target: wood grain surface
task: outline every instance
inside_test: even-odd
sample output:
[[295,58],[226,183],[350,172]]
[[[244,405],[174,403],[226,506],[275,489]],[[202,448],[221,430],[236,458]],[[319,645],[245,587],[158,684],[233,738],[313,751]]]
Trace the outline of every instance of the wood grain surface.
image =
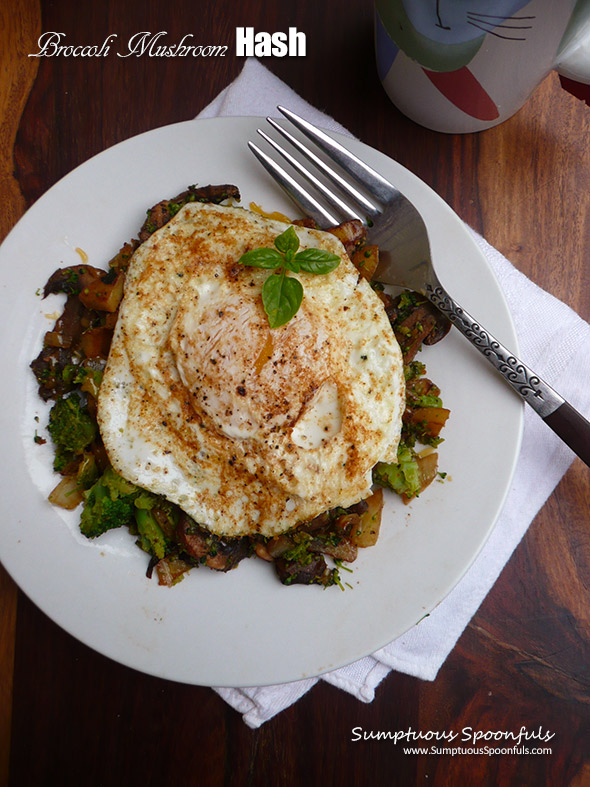
[[[577,459],[547,502],[433,683],[394,672],[379,686],[375,700],[367,705],[324,683],[256,731],[208,688],[185,686],[147,676],[113,662],[82,645],[50,621],[19,591],[2,571],[0,581],[0,780],[11,785],[276,785],[590,785],[590,473]],[[0,193],[2,197],[0,232],[3,236],[28,206],[71,169],[108,146],[146,130],[195,117],[240,71],[244,61],[234,56],[235,27],[244,25],[271,32],[295,26],[307,34],[306,58],[270,58],[264,63],[309,101],[334,117],[354,134],[398,160],[435,189],[455,211],[527,275],[590,320],[590,109],[561,89],[557,75],[549,75],[520,112],[500,126],[475,135],[442,135],[419,127],[397,112],[379,85],[374,66],[371,4],[364,0],[306,0],[290,5],[257,0],[237,0],[122,3],[111,0],[5,0],[0,9]],[[553,731],[551,755],[408,755],[390,741],[352,741],[352,729],[378,730],[518,730],[523,727]],[[170,42],[192,32],[200,43],[230,44],[226,58],[27,58],[41,30],[64,32],[69,44],[100,44],[113,32],[121,43],[139,31],[167,31]]]
[[[26,56],[38,38],[41,31],[40,9],[37,3],[23,0],[10,6],[5,4],[0,7],[0,195],[3,208],[0,212],[0,242],[6,236],[25,210],[26,205],[13,171],[13,150],[22,112],[37,72],[38,60]],[[12,684],[17,601],[17,588],[0,564],[0,785],[8,781],[12,701]]]

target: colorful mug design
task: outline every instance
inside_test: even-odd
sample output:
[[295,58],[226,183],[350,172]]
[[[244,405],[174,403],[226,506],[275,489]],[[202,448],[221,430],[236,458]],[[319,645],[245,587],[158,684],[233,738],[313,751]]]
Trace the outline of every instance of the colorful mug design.
[[513,114],[552,68],[562,66],[567,73],[567,60],[573,58],[578,74],[582,62],[583,78],[590,80],[590,55],[585,50],[590,44],[590,0],[513,0],[375,0],[375,32],[378,73],[386,90],[394,102],[405,114],[425,126],[439,130],[462,132],[479,130],[492,126]]

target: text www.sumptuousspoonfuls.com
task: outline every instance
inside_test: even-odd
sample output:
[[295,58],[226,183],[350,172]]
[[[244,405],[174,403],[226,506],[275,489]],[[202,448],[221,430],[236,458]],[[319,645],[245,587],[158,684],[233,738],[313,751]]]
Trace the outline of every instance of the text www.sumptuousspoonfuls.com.
[[532,743],[546,743],[552,740],[556,734],[542,728],[530,730],[523,726],[516,732],[511,730],[478,730],[471,727],[463,727],[461,731],[448,730],[428,731],[414,730],[410,727],[406,730],[368,730],[358,726],[351,729],[351,741],[389,741],[395,743],[413,743],[418,745],[402,747],[404,754],[415,755],[444,755],[449,756],[472,755],[552,755],[552,748],[548,746],[526,745]]

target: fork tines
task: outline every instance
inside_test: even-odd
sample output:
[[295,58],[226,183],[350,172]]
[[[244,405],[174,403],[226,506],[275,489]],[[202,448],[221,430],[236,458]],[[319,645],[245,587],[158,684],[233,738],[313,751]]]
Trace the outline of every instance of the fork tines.
[[[333,226],[346,219],[357,219],[369,225],[381,212],[380,204],[386,204],[396,192],[391,184],[329,135],[286,108],[279,106],[280,112],[327,157],[337,164],[348,177],[344,177],[298,138],[268,116],[267,121],[295,150],[300,152],[312,165],[314,169],[337,189],[331,188],[299,159],[259,128],[258,133],[289,165],[311,185],[311,189],[306,187],[256,145],[252,141],[247,144],[264,167],[301,209],[321,226]],[[361,184],[370,197],[361,192],[353,183]]]

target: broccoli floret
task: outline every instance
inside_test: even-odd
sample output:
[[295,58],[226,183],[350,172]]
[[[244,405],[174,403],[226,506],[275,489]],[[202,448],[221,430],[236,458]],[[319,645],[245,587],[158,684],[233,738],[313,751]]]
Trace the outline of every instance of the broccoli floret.
[[64,449],[59,446],[56,446],[54,455],[53,468],[54,471],[60,473],[66,469],[70,463],[74,461],[76,455],[72,452]]
[[398,450],[398,463],[378,463],[373,470],[373,479],[375,483],[391,489],[400,495],[404,494],[409,498],[413,497],[420,491],[420,482],[419,471],[414,452],[406,444],[400,443]]
[[80,364],[74,367],[75,371],[72,380],[73,384],[80,385],[80,390],[93,396],[97,397],[103,375],[103,370],[95,365],[90,365],[93,361],[89,361],[88,365],[84,364]]
[[96,422],[90,415],[86,407],[82,405],[79,396],[74,394],[66,398],[58,399],[51,409],[49,416],[48,430],[56,447],[56,469],[60,469],[67,463],[68,459],[84,450],[87,446],[95,440],[98,431]]
[[167,540],[160,526],[151,511],[145,508],[136,506],[135,519],[139,535],[138,544],[145,551],[159,559],[164,558],[168,551],[168,545]]
[[85,500],[80,522],[80,530],[87,538],[94,538],[111,529],[125,526],[138,535],[138,544],[145,551],[160,559],[168,553],[168,541],[162,529],[151,510],[161,500],[157,496],[129,482],[109,467],[85,494]]
[[87,538],[94,538],[111,529],[126,525],[128,526],[134,522],[134,516],[136,511],[135,500],[141,492],[140,488],[122,478],[111,468],[107,468],[103,474],[85,494],[84,508],[81,515],[80,526],[81,531]]
[[442,399],[438,396],[434,394],[425,394],[418,397],[415,401],[414,406],[419,408],[432,407],[442,407]]
[[425,364],[415,360],[404,366],[404,374],[406,382],[409,382],[425,374],[426,370]]
[[81,515],[80,526],[81,532],[88,538],[94,538],[99,536],[111,529],[117,528],[131,521],[133,512],[133,502],[123,498],[111,499],[106,492],[104,495],[97,494],[98,490],[93,487]]

